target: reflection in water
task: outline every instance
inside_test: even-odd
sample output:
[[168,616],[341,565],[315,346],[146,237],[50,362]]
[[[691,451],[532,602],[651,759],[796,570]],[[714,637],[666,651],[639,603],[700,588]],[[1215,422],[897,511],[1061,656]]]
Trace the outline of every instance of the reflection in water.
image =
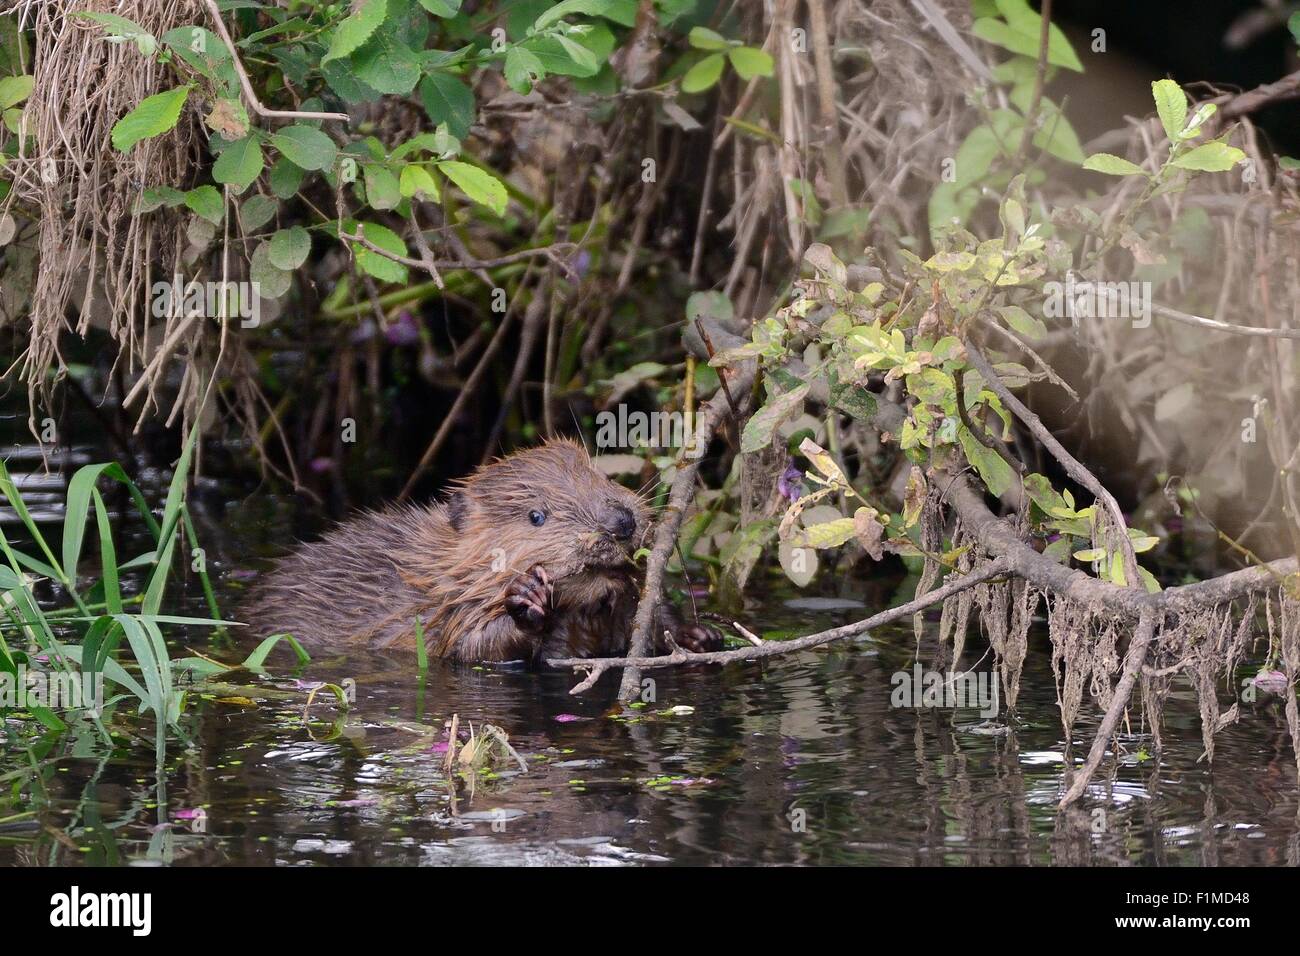
[[[585,698],[570,697],[568,675],[435,663],[422,683],[409,659],[325,657],[294,673],[288,653],[272,655],[272,676],[233,675],[245,684],[221,686],[192,701],[192,749],[172,748],[164,790],[156,784],[147,745],[97,756],[90,740],[29,741],[15,734],[0,769],[6,788],[20,779],[23,797],[0,812],[0,862],[47,863],[479,864],[800,863],[839,864],[1296,864],[1297,858],[1295,767],[1276,708],[1261,704],[1221,736],[1213,769],[1201,762],[1195,702],[1171,699],[1162,761],[1136,758],[1145,738],[1131,737],[1117,779],[1098,781],[1077,809],[1058,815],[1064,754],[1045,639],[1034,642],[1016,717],[988,722],[975,710],[892,709],[890,674],[910,666],[914,645],[909,628],[847,646],[756,664],[658,672],[657,699],[629,721],[612,717],[613,677]],[[502,726],[528,762],[528,773],[503,765],[453,802],[443,773],[444,721],[456,712],[462,724]],[[304,725],[305,686],[356,682],[357,705],[343,717],[318,699]],[[822,627],[858,610],[781,619],[780,626]],[[1080,755],[1096,723],[1081,718],[1073,752]],[[662,713],[678,704],[695,708],[692,713]],[[13,775],[24,764],[40,773]]]

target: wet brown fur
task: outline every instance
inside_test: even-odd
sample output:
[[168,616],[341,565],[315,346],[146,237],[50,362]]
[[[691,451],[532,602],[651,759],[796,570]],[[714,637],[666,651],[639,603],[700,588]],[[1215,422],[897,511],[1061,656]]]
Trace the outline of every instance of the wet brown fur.
[[[242,616],[261,634],[288,632],[304,642],[339,642],[376,648],[414,648],[418,617],[430,656],[467,660],[509,660],[622,653],[626,647],[637,600],[638,580],[628,554],[644,540],[650,514],[641,498],[597,472],[583,446],[559,439],[488,463],[457,485],[445,501],[424,505],[400,505],[358,516],[290,555],[256,586]],[[505,607],[509,587],[538,564],[553,582],[553,607],[540,633],[518,626]],[[609,528],[622,507],[636,520],[630,539],[619,542]],[[547,516],[540,528],[532,524],[528,514],[536,509]]]

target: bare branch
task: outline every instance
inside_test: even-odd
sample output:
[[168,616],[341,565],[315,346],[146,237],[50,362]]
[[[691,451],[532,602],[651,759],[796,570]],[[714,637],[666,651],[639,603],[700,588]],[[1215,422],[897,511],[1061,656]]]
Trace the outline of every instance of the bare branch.
[[205,5],[214,22],[218,33],[229,50],[244,96],[250,107],[260,116],[268,118],[335,120],[350,123],[350,115],[343,113],[306,111],[286,111],[269,109],[261,103],[254,90],[250,79],[242,63],[231,35],[222,20],[216,0],[205,0]]
[[1115,688],[1110,704],[1094,738],[1088,757],[1058,806],[1063,810],[1082,795],[1104,756],[1107,746],[1130,699],[1134,685],[1145,661],[1146,653],[1154,635],[1158,615],[1152,609],[1142,612],[1137,630],[1130,644],[1125,660],[1123,673]]
[[1032,433],[1064,468],[1069,476],[1090,491],[1106,510],[1119,538],[1118,549],[1124,563],[1125,577],[1130,587],[1142,588],[1135,555],[1127,531],[1127,525],[1121,508],[1113,496],[1091,472],[1068,452],[1043,424],[1041,420],[1010,392],[987,359],[968,341],[965,346],[972,366],[982,375],[990,388],[1013,413],[1029,428]]
[[1300,339],[1300,329],[1272,328],[1236,325],[1209,318],[1187,313],[1157,304],[1152,304],[1152,310],[1162,316],[1182,323],[1236,335],[1275,338]]
[[570,693],[577,694],[590,688],[602,673],[611,668],[650,669],[692,664],[723,664],[767,658],[810,649],[829,643],[857,636],[888,623],[906,618],[951,596],[1006,573],[1013,563],[1007,558],[997,558],[964,575],[958,574],[941,587],[913,600],[878,613],[864,620],[793,639],[778,641],[761,641],[753,646],[715,652],[691,653],[678,648],[671,654],[659,656],[634,656],[611,658],[567,658],[548,661],[549,666],[559,668],[590,669],[589,677],[572,689]]

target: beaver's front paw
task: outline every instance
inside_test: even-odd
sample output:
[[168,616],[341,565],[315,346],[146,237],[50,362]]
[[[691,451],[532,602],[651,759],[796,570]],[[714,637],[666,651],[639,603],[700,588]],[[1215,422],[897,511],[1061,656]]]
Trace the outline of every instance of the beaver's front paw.
[[518,576],[507,589],[505,600],[506,610],[519,628],[525,632],[538,633],[545,629],[552,610],[553,587],[548,575],[541,565],[535,565],[525,573]]
[[691,653],[706,653],[724,650],[724,641],[722,633],[717,629],[705,624],[697,622],[681,624],[673,635],[676,643],[683,649]]

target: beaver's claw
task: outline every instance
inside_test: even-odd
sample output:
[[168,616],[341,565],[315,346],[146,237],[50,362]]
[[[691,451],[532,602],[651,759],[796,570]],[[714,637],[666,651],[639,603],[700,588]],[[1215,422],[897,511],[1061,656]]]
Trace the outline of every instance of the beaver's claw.
[[705,653],[723,650],[724,646],[723,634],[717,629],[702,623],[683,623],[676,631],[673,636],[676,643],[683,649],[691,653]]
[[552,609],[553,587],[548,575],[541,565],[535,565],[525,573],[518,576],[507,589],[505,600],[506,609],[520,630],[536,633],[544,630]]

